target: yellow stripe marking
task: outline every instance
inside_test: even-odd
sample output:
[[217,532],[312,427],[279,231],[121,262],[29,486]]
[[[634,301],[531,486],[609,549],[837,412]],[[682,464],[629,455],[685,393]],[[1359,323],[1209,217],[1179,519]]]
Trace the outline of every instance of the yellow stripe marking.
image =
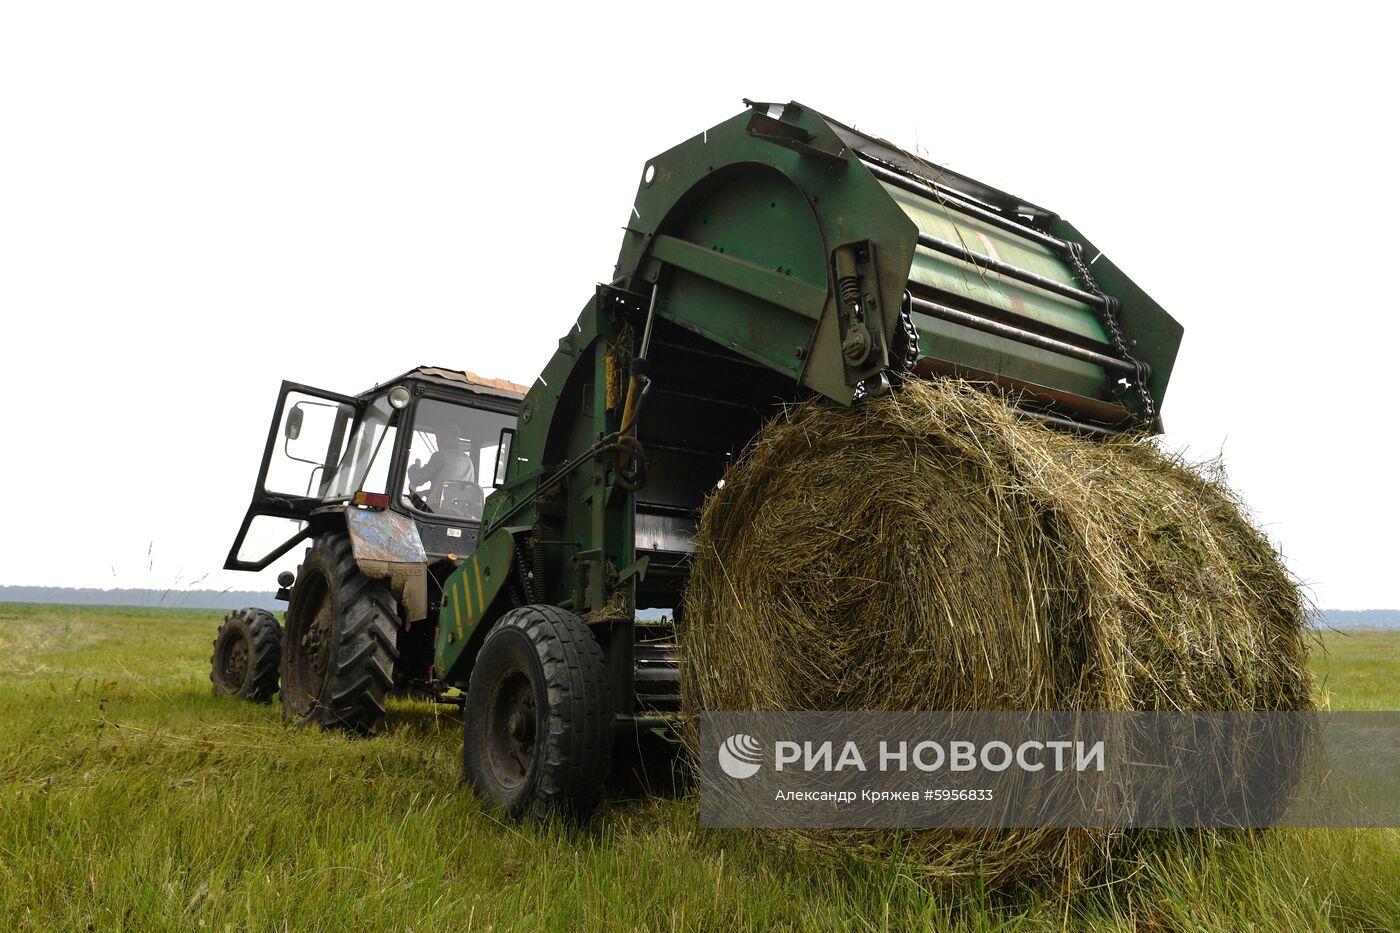
[[459,640],[463,637],[463,628],[462,628],[460,599],[454,592],[453,605],[457,633]]
[[475,575],[479,601],[481,602],[480,615],[484,615],[485,604],[484,603],[484,590],[481,577],[479,562],[473,559],[473,568]]

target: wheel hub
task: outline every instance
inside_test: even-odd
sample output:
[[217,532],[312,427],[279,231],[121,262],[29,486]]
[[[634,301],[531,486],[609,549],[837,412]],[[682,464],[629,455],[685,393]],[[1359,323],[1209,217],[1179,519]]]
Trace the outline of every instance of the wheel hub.
[[527,716],[518,710],[511,713],[507,723],[508,731],[511,737],[521,742],[528,742],[533,740],[534,722],[533,715]]
[[327,594],[301,641],[303,649],[318,682],[324,676],[329,658],[332,627],[332,604],[329,594]]
[[241,686],[246,680],[249,664],[249,654],[247,642],[243,637],[237,637],[227,646],[224,662],[224,676],[227,683],[236,686]]
[[513,672],[502,679],[495,693],[488,718],[488,757],[499,778],[510,787],[522,782],[530,770],[534,757],[537,715],[533,684],[522,672]]

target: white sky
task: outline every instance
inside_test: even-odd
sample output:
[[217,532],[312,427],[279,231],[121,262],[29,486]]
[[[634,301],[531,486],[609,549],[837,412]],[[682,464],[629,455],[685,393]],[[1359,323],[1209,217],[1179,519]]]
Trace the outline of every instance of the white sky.
[[1394,11],[1382,4],[1074,3],[756,4],[539,4],[185,3],[6,3],[0,6],[0,318],[3,322],[3,387],[14,421],[0,463],[7,532],[0,536],[0,584],[152,586],[272,587],[275,569],[258,576],[219,571],[251,490],[278,384],[283,377],[353,394],[423,361],[530,382],[599,280],[609,276],[645,159],[742,110],[740,99],[797,100],[1064,214],[1187,327],[1165,410],[1169,442],[1204,457],[1223,449],[1233,480],[1325,607],[1398,607],[1392,385],[1399,328],[1395,292],[1383,284],[1396,250]]

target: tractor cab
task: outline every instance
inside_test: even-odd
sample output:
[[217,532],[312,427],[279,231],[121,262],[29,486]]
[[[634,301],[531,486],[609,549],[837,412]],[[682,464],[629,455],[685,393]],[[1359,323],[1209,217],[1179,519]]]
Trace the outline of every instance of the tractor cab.
[[422,366],[356,396],[346,396],[290,382],[282,382],[251,503],[228,556],[225,569],[256,571],[266,568],[300,542],[328,531],[349,532],[359,562],[416,565],[420,574],[427,566],[469,555],[475,549],[485,496],[493,488],[504,443],[508,446],[524,387],[466,372]]

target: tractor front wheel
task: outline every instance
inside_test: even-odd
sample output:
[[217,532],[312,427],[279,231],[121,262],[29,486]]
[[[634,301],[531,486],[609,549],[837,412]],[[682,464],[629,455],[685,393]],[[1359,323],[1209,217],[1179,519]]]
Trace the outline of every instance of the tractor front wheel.
[[385,585],[362,575],[356,563],[346,534],[327,534],[317,540],[301,564],[286,615],[281,694],[284,718],[298,724],[317,723],[324,728],[366,733],[379,729],[384,714],[386,693],[393,687],[399,625],[395,599]]
[[612,738],[612,714],[604,655],[591,630],[578,616],[553,606],[527,606],[507,612],[487,634],[471,674],[464,710],[464,768],[467,781],[488,803],[505,808],[512,817],[530,813],[541,818],[560,813],[582,818],[598,803],[610,765]]
[[211,662],[211,679],[215,696],[230,696],[258,702],[268,702],[277,691],[282,649],[282,630],[271,612],[256,608],[242,608],[229,613],[219,628],[214,641]]

